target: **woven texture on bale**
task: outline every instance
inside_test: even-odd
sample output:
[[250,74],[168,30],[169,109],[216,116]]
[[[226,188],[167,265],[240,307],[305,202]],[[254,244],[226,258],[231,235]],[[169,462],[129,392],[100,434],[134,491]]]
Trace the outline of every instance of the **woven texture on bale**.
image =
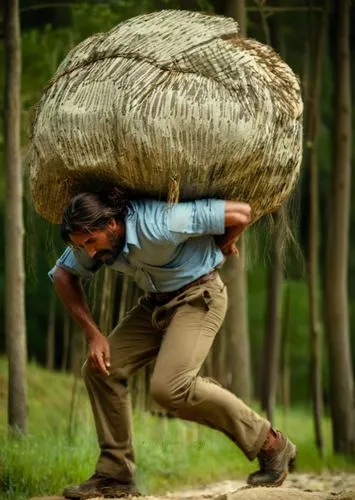
[[105,34],[98,34],[82,42],[69,53],[44,91],[34,116],[30,149],[28,153],[32,193],[37,211],[50,222],[59,222],[64,206],[75,193],[103,185],[117,185],[148,196],[171,198],[190,199],[208,197],[245,200],[251,203],[256,217],[273,210],[288,196],[298,178],[302,149],[302,102],[298,80],[292,71],[272,49],[256,41],[238,36],[238,25],[232,19],[181,11],[162,11],[130,19]]

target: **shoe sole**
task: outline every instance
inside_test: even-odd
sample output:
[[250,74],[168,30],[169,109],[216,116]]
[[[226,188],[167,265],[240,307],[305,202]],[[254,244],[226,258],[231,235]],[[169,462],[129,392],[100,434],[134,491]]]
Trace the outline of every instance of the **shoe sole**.
[[65,496],[63,497],[67,500],[89,500],[95,498],[126,498],[130,497],[131,498],[138,497],[142,496],[142,494],[138,492],[111,493],[105,494],[101,492],[94,495],[86,496],[88,495]]
[[[99,495],[97,494],[89,496],[87,495],[77,495],[63,496],[65,500],[89,500],[93,498],[98,498]],[[100,496],[102,496],[101,493]]]
[[256,485],[248,482],[247,484],[252,487],[256,488],[257,487],[280,487],[283,483],[287,477],[289,471],[291,473],[295,470],[296,464],[296,458],[297,452],[289,461],[288,466],[286,470],[282,476],[275,482],[271,483],[260,483]]
[[89,500],[93,498],[98,498],[103,496],[102,494],[97,492],[98,493],[78,494],[71,494],[63,495],[64,499],[67,500]]
[[67,500],[89,500],[93,498],[118,498],[135,497],[139,497],[143,495],[135,489],[131,491],[123,492],[116,492],[112,493],[108,492],[99,492],[83,494],[73,494],[69,495],[63,497]]

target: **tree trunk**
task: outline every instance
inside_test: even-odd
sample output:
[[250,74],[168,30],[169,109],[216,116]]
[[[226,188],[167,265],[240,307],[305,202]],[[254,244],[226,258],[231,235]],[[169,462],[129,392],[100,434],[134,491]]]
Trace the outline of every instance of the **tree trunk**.
[[245,0],[227,0],[225,4],[225,15],[234,18],[238,22],[240,29],[241,34],[245,35],[247,30],[246,27],[246,4]]
[[[280,325],[281,298],[281,289],[283,277],[281,247],[284,236],[281,214],[277,213],[273,215],[274,221],[274,231],[272,237],[271,259],[268,276],[266,319],[263,355],[262,360],[261,403],[262,407],[266,412],[268,420],[272,423],[274,422],[274,410],[276,399],[278,382],[279,368],[280,343],[281,339]],[[282,57],[285,57],[284,43],[278,26],[273,18],[268,24],[267,18],[264,12],[262,1],[260,0],[259,5],[265,40],[265,42],[279,52]]]
[[[229,305],[224,324],[226,341],[228,342],[227,349],[228,355],[227,364],[231,379],[230,390],[238,396],[246,401],[250,401],[251,395],[250,352],[248,330],[247,303],[247,284],[244,260],[245,245],[243,243],[243,238],[240,238],[238,245],[240,252],[240,257],[232,256],[227,258],[222,271],[223,275],[230,274],[234,277],[226,282],[228,294]],[[246,34],[246,19],[245,0],[229,0],[226,5],[225,14],[233,17],[239,24],[241,34]]]
[[104,273],[104,278],[102,287],[101,300],[100,316],[99,325],[101,331],[106,335],[107,335],[111,332],[113,323],[113,305],[115,301],[115,296],[114,296],[116,280],[116,272],[108,268],[105,268]]
[[68,368],[69,355],[70,345],[71,344],[70,339],[70,330],[71,322],[70,317],[66,310],[64,310],[63,313],[63,345],[62,360],[61,369],[64,373]]
[[128,305],[127,307],[128,296],[130,292],[131,280],[131,279],[128,275],[124,275],[122,281],[122,287],[120,300],[119,311],[119,322],[124,317],[127,311]]
[[117,280],[118,276],[116,271],[111,270],[110,291],[110,298],[107,310],[106,323],[106,329],[109,334],[117,323],[118,316],[116,295],[117,285]]
[[[319,240],[318,236],[319,226],[318,197],[318,175],[317,142],[320,109],[319,108],[325,37],[327,28],[328,0],[324,4],[325,9],[321,21],[316,42],[312,38],[313,29],[309,31],[310,46],[309,55],[309,66],[312,84],[308,90],[307,107],[308,113],[306,163],[309,169],[309,202],[310,210],[308,240],[308,257],[307,261],[310,322],[311,356],[311,383],[312,399],[316,445],[320,456],[323,456],[323,439],[321,419],[323,413],[322,396],[322,359],[318,304],[319,298],[318,294],[319,254]],[[314,27],[312,21],[310,28]],[[314,46],[314,52],[310,48]]]
[[[222,328],[218,335],[224,335],[226,344],[225,348],[226,358],[221,358],[220,363],[227,364],[227,370],[229,377],[228,386],[229,390],[245,401],[250,401],[251,397],[250,353],[247,316],[246,275],[244,264],[244,247],[243,243],[240,239],[238,245],[240,252],[239,257],[235,256],[231,256],[227,258],[221,272],[222,279],[226,283],[228,295],[228,307],[226,317]],[[216,378],[221,379],[222,375],[220,372]],[[224,355],[221,351],[220,356]]]
[[279,364],[280,342],[280,320],[281,298],[280,290],[283,276],[280,250],[282,233],[279,221],[278,222],[279,215],[274,216],[275,226],[272,245],[272,258],[269,269],[266,314],[266,327],[264,339],[261,393],[261,400],[262,408],[266,411],[268,420],[273,424],[274,418],[274,409],[275,405],[278,380]]
[[46,365],[48,370],[54,370],[55,350],[55,323],[56,301],[56,296],[54,288],[53,288],[51,293],[49,309],[48,323],[47,336],[47,340]]
[[281,351],[280,362],[280,397],[284,415],[287,415],[290,405],[290,360],[289,337],[289,333],[291,321],[290,322],[291,296],[291,285],[286,283],[285,286],[284,299],[282,315]]
[[349,333],[349,317],[347,287],[350,199],[351,175],[351,105],[349,39],[350,0],[337,0],[334,4],[336,28],[336,36],[329,42],[334,45],[335,53],[333,58],[335,99],[334,100],[334,114],[335,130],[333,136],[333,163],[327,236],[326,259],[325,292],[325,322],[329,356],[330,378],[330,395],[333,433],[333,443],[335,452],[354,453],[355,449],[354,395],[353,378]]
[[85,339],[80,330],[74,322],[71,322],[69,345],[68,364],[70,365],[65,367],[69,369],[69,371],[77,376],[80,376],[81,367],[84,360],[86,349],[83,352],[83,347],[86,348],[86,344]]
[[4,150],[6,177],[5,201],[5,295],[6,299],[5,312],[5,326],[9,376],[8,421],[10,428],[26,433],[27,427],[26,350],[26,337],[24,291],[25,280],[23,251],[24,237],[22,196],[23,190],[21,159],[20,130],[21,102],[20,92],[21,80],[21,45],[19,7],[19,0],[4,0],[4,26],[5,72],[4,119]]

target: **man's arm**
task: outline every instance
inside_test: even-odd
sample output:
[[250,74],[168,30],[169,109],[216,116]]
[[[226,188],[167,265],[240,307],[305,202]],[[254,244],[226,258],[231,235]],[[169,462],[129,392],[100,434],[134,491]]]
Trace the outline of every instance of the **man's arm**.
[[225,231],[223,235],[217,235],[214,237],[217,245],[222,251],[226,255],[238,253],[235,243],[244,230],[252,222],[251,208],[248,204],[240,202],[230,201],[225,201],[225,215],[224,219],[225,223]]
[[106,337],[102,335],[92,316],[87,304],[84,292],[79,277],[60,267],[56,267],[52,277],[55,288],[63,304],[75,321],[83,330],[89,346],[89,351],[88,358],[92,366],[107,375],[109,375],[108,368],[110,365],[109,345]]
[[144,222],[149,228],[148,239],[163,243],[168,242],[178,245],[193,237],[198,237],[204,235],[209,235],[214,236],[221,245],[225,248],[236,238],[251,221],[251,210],[249,205],[241,202],[227,201],[219,199],[202,199],[189,202],[182,202],[167,207],[166,203],[151,201],[145,205]]

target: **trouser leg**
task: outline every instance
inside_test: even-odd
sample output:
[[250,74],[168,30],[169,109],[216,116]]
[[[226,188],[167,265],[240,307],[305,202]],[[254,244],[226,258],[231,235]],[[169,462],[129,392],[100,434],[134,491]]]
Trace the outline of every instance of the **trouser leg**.
[[83,367],[83,374],[93,411],[98,439],[101,451],[96,467],[96,472],[105,475],[114,477],[122,481],[130,481],[134,478],[135,466],[135,458],[132,443],[132,427],[131,402],[128,387],[127,378],[139,369],[152,361],[157,356],[162,335],[151,323],[152,308],[144,298],[140,304],[133,309],[114,330],[108,338],[110,347],[110,376],[102,375],[96,371],[86,362]]
[[[217,278],[192,289],[172,302],[168,305],[176,310],[167,327],[157,359],[151,383],[152,396],[161,404],[181,418],[207,425],[221,431],[234,441],[249,459],[255,458],[265,440],[271,424],[251,409],[232,393],[208,380],[197,375],[211,347],[216,334],[219,330],[225,315],[227,303],[226,291],[221,279]],[[165,306],[164,314],[169,318],[169,312]]]

